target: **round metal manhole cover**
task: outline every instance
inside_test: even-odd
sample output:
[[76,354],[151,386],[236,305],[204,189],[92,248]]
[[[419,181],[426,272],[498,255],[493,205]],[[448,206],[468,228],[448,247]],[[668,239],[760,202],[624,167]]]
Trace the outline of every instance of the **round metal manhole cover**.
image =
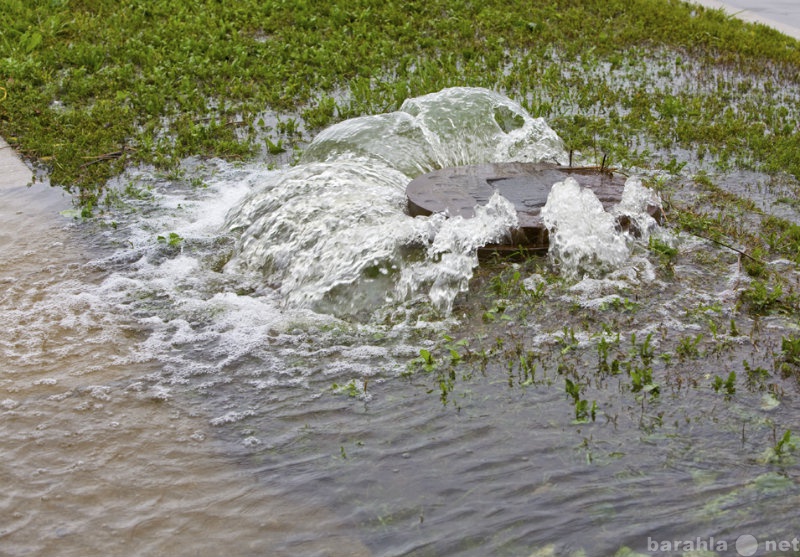
[[[547,250],[548,244],[548,233],[541,216],[541,211],[554,184],[572,176],[583,186],[592,189],[607,211],[621,200],[626,178],[604,169],[589,167],[564,167],[552,164],[538,163],[492,163],[488,164],[444,168],[421,176],[410,182],[406,190],[409,212],[413,217],[443,212],[451,216],[473,217],[476,205],[485,205],[496,190],[514,204],[518,213],[519,229],[513,232],[505,244],[486,247],[500,251],[511,251],[521,247],[533,251]],[[650,214],[658,218],[658,209],[654,207]],[[621,221],[620,225],[624,228],[629,224]]]

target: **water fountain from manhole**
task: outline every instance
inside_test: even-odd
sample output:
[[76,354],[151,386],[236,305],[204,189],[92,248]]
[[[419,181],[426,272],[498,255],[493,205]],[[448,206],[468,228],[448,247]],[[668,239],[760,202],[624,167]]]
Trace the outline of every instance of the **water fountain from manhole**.
[[[549,235],[541,213],[553,185],[569,177],[575,178],[582,187],[589,188],[598,198],[607,212],[621,201],[625,185],[625,178],[609,169],[598,167],[570,167],[544,163],[508,162],[461,166],[440,169],[418,177],[409,183],[406,190],[409,213],[413,216],[426,216],[435,213],[446,213],[449,217],[459,216],[470,218],[474,216],[476,206],[486,204],[496,190],[515,205],[518,218],[518,227],[509,234],[504,242],[486,245],[479,250],[479,257],[485,257],[492,254],[511,255],[524,252],[545,253],[549,246]],[[647,207],[647,212],[660,223],[663,217],[661,206],[653,204]],[[620,214],[617,221],[621,230],[628,230],[634,228],[629,217]]]

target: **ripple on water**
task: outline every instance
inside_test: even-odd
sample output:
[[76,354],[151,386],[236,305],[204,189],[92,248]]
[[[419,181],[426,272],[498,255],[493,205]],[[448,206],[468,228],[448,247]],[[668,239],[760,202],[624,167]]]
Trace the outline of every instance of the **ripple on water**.
[[[534,120],[494,93],[462,90],[409,102],[407,114],[363,121],[326,132],[300,167],[278,171],[209,161],[195,170],[208,187],[199,191],[169,183],[145,168],[120,178],[152,187],[152,199],[135,211],[106,215],[117,227],[92,231],[106,243],[98,246],[79,236],[82,227],[47,227],[2,267],[2,351],[7,365],[0,377],[0,434],[5,439],[0,469],[11,487],[2,508],[4,550],[44,555],[233,553],[239,555],[527,555],[544,546],[560,553],[615,554],[622,545],[645,551],[648,534],[675,539],[711,535],[733,539],[740,529],[783,534],[793,526],[800,492],[794,472],[763,462],[774,424],[798,413],[792,396],[766,404],[761,393],[740,388],[731,402],[710,387],[714,376],[742,370],[742,359],[764,367],[780,336],[791,328],[786,318],[763,319],[758,326],[769,333],[759,346],[747,336],[756,323],[738,312],[735,295],[741,284],[735,255],[720,253],[698,238],[665,236],[679,252],[669,275],[643,245],[625,241],[626,259],[612,272],[573,279],[527,275],[520,265],[521,283],[543,288],[542,302],[523,318],[508,308],[509,321],[491,322],[479,295],[455,297],[453,315],[443,320],[430,310],[429,287],[401,303],[395,287],[403,268],[447,266],[445,240],[472,249],[479,235],[447,234],[465,223],[438,217],[414,220],[402,213],[402,181],[431,162],[510,156],[508,151],[480,151],[495,138],[507,138],[520,157],[532,156],[521,136],[545,133]],[[674,358],[650,362],[662,392],[657,400],[632,391],[629,373],[596,374],[600,336],[610,344],[610,357],[641,364],[642,343],[652,332],[651,347]],[[475,97],[467,128],[481,141],[457,146],[459,126],[447,120],[461,113],[457,106],[429,119],[424,111],[455,93]],[[380,148],[371,134],[392,125],[405,154],[424,138],[425,150],[408,168],[393,168],[395,151]],[[340,221],[334,209],[348,186],[336,180],[356,182],[370,204],[354,222]],[[451,354],[438,340],[455,331],[464,334],[477,364],[449,369]],[[578,424],[564,378],[584,379],[579,395],[598,405],[596,421]],[[677,355],[678,336],[692,340],[703,331],[702,357]],[[519,379],[521,357],[532,352],[536,378]],[[429,372],[409,361],[430,349],[438,367]],[[353,298],[369,315],[359,321],[343,303]],[[389,255],[378,261],[364,256],[374,245]],[[728,327],[731,318],[749,329],[736,336]],[[317,237],[307,238],[303,218],[317,227]],[[711,337],[708,321],[726,326]],[[437,141],[451,151],[442,155],[431,148]],[[364,140],[370,146],[355,154],[352,146]],[[454,381],[443,405],[440,389]],[[498,199],[496,218],[508,217]],[[714,352],[715,344],[733,347],[727,352]],[[441,124],[438,141],[428,132]]]

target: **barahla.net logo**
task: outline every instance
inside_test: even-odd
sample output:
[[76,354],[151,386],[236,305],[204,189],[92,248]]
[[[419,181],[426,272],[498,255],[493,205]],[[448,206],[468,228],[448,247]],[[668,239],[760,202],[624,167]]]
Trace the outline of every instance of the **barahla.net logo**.
[[[724,554],[728,551],[729,544],[726,540],[713,537],[688,539],[659,540],[648,536],[647,543],[647,548],[650,553],[668,553],[709,551]],[[762,556],[777,552],[800,552],[800,538],[778,540],[772,539],[761,542],[754,536],[748,534],[744,534],[737,537],[733,545],[737,555],[744,557],[752,557],[762,548]]]
[[724,552],[728,550],[728,545],[726,541],[712,537],[708,538],[683,539],[667,540],[658,540],[648,536],[647,543],[647,550],[652,553],[666,552],[665,553],[700,551],[709,551]]

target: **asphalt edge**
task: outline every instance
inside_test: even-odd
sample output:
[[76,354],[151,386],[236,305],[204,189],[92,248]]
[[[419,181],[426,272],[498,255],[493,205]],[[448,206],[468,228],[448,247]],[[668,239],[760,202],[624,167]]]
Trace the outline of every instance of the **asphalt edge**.
[[0,136],[0,190],[3,190],[27,186],[33,183],[33,173],[29,167],[18,157],[12,147]]
[[694,4],[713,9],[720,9],[728,15],[735,17],[749,23],[759,23],[770,27],[782,33],[795,39],[800,40],[800,29],[766,17],[761,16],[751,11],[735,7],[718,0],[688,0],[690,4]]

